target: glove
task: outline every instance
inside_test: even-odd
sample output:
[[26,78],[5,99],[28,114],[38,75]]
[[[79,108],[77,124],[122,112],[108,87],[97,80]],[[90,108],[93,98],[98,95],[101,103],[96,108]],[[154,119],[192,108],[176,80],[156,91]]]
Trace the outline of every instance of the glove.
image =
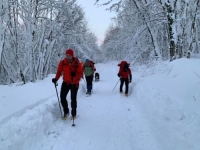
[[119,72],[118,74],[117,74],[119,78],[120,76]]
[[75,72],[71,72],[71,76],[74,77],[76,76],[76,73]]
[[52,78],[52,81],[55,85],[57,81],[57,79],[56,78]]

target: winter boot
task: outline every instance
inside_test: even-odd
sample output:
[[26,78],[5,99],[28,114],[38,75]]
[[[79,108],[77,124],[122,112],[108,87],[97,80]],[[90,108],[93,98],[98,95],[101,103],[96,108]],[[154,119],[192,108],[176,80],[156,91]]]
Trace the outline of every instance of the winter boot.
[[76,118],[76,116],[71,116],[71,120],[75,120]]
[[68,114],[64,114],[62,118],[63,120],[67,120],[68,115],[69,117],[69,112]]
[[87,90],[86,94],[89,94],[89,90]]
[[87,90],[86,94],[87,94],[91,95],[91,91],[89,90]]

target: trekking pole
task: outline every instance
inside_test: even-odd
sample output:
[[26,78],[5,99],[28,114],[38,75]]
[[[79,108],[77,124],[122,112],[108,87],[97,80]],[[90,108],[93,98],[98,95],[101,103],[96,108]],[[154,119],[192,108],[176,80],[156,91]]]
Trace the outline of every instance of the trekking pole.
[[[73,80],[73,76],[71,76],[72,80],[72,89],[71,93],[73,96],[74,99],[74,87]],[[72,116],[73,123],[72,126],[74,127],[75,126],[74,121],[74,116]]]
[[73,122],[72,126],[74,127],[75,126],[74,121],[74,116],[73,118]]
[[56,85],[57,86],[59,85],[56,83],[54,83],[57,95],[59,105],[61,116],[62,118],[62,113],[61,109],[60,102],[58,95],[57,89]]
[[117,83],[112,91],[114,91],[114,89],[115,89],[117,85],[120,80],[120,78]]

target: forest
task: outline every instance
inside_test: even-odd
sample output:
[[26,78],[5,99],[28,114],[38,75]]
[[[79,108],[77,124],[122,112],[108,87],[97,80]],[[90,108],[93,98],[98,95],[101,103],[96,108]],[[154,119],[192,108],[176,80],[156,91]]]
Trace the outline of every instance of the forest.
[[43,80],[49,74],[56,72],[58,62],[64,57],[66,48],[70,48],[74,49],[76,56],[82,61],[87,58],[91,58],[97,63],[126,60],[133,65],[144,64],[148,65],[155,61],[172,61],[176,59],[183,58],[198,57],[199,52],[200,28],[200,8],[199,0],[108,0],[104,2],[101,0],[94,0],[94,4],[102,7],[106,7],[108,11],[115,11],[116,16],[112,21],[105,34],[105,39],[101,45],[97,45],[97,37],[90,29],[84,14],[83,8],[78,4],[78,0],[0,0],[0,82],[1,85],[6,85],[18,82],[22,82],[24,84],[38,80]]

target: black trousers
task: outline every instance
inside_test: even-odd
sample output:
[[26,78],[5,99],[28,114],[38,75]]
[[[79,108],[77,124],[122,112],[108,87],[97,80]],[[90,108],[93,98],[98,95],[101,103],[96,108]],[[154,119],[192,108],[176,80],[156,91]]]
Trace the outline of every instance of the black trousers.
[[67,114],[69,113],[68,103],[66,97],[67,99],[67,95],[69,91],[70,89],[71,91],[71,112],[72,116],[76,116],[77,102],[77,94],[79,86],[78,84],[68,84],[65,82],[63,82],[61,87],[60,98],[61,98],[61,102],[63,109],[64,113]]
[[92,88],[93,75],[89,76],[85,76],[87,84],[87,92],[91,92]]
[[120,78],[120,92],[124,90],[122,90],[123,88],[124,82],[125,84],[125,94],[128,94],[129,88],[129,82],[128,78]]

